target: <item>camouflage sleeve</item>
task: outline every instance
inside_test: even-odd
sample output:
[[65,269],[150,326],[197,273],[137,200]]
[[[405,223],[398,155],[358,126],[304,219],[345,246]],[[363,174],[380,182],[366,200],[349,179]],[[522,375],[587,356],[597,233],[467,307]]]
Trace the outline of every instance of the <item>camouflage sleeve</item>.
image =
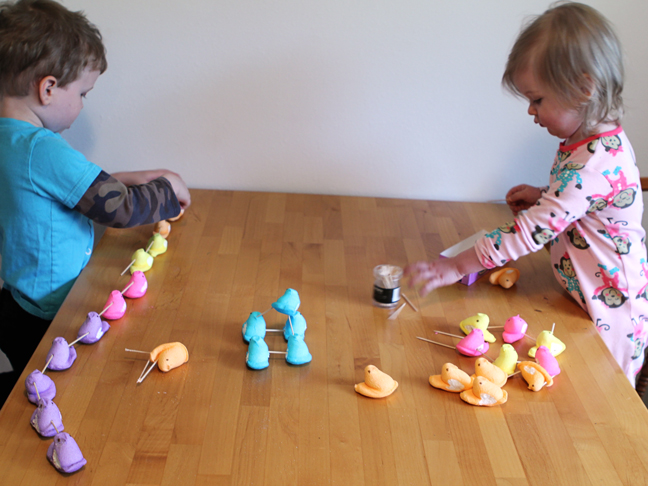
[[76,205],[74,209],[99,224],[106,226],[118,228],[128,228],[140,225],[152,223],[177,216],[180,212],[180,205],[169,181],[163,177],[158,178],[146,184],[127,186],[102,170]]

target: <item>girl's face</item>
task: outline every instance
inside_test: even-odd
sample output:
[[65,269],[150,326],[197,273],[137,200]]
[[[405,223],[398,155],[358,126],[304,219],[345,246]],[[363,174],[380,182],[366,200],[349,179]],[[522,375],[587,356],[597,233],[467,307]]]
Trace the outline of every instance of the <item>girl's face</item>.
[[537,78],[531,69],[527,68],[514,76],[514,81],[517,88],[529,101],[528,114],[534,117],[534,122],[547,129],[550,134],[564,140],[569,144],[577,142],[585,138],[582,132],[583,124],[583,118],[576,108],[568,108],[561,104],[553,93],[544,86]]

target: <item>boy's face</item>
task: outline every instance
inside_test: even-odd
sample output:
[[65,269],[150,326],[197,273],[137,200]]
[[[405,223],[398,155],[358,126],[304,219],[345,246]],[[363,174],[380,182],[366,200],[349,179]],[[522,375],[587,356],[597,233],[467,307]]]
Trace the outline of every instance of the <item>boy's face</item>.
[[44,127],[49,129],[55,133],[59,133],[69,128],[79,115],[83,107],[83,98],[93,87],[101,72],[91,70],[86,67],[78,79],[64,87],[54,86],[50,89],[50,93],[51,99],[49,103],[41,113],[41,120]]
[[561,104],[555,95],[546,88],[536,77],[531,69],[527,68],[514,77],[515,84],[518,89],[529,101],[528,114],[534,117],[534,122],[547,130],[552,135],[565,140],[572,138],[569,143],[579,142],[579,132],[583,124],[583,118],[576,109],[566,107]]

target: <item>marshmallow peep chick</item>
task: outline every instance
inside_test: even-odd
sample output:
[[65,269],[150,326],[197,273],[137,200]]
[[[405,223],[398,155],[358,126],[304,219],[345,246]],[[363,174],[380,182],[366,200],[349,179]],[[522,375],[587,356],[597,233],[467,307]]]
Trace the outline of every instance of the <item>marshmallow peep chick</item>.
[[545,346],[539,346],[536,351],[535,358],[537,363],[541,366],[553,377],[559,374],[561,370],[557,360]]
[[61,413],[56,404],[50,399],[46,398],[42,398],[38,401],[38,405],[33,413],[30,422],[33,428],[43,437],[53,437],[59,432],[64,430]]
[[168,241],[158,233],[154,233],[152,237],[149,239],[148,246],[150,247],[147,253],[154,258],[166,252],[168,248]]
[[28,400],[37,405],[39,398],[44,398],[53,399],[56,395],[56,387],[53,381],[39,370],[35,370],[29,374],[25,380],[25,384]]
[[450,392],[459,393],[472,387],[473,380],[469,375],[452,363],[445,363],[442,368],[440,375],[431,375],[429,378],[430,385],[436,388]]
[[507,383],[508,374],[485,358],[478,358],[475,363],[475,374],[472,378],[480,377],[484,377],[498,386],[502,387]]
[[503,344],[501,347],[500,352],[497,358],[493,363],[494,365],[498,367],[502,370],[508,375],[514,374],[516,367],[518,358],[518,354],[514,347],[510,344]]
[[544,386],[549,387],[553,384],[553,379],[549,373],[540,365],[531,361],[523,361],[518,364],[518,368],[521,372],[523,378],[529,384],[528,388],[533,391],[536,392],[543,388]]
[[469,335],[472,330],[476,328],[482,331],[484,340],[490,343],[496,342],[495,336],[487,330],[489,323],[489,318],[487,314],[481,313],[477,313],[477,314],[466,319],[460,322],[460,327],[464,334]]
[[173,222],[177,221],[183,216],[185,211],[184,210],[182,207],[178,216],[174,217],[168,219],[169,222]]
[[153,256],[148,253],[142,248],[136,250],[131,257],[131,260],[135,262],[130,267],[130,273],[132,274],[136,271],[140,271],[145,272],[151,269],[153,265],[154,260]]
[[75,472],[84,466],[87,462],[83,456],[79,447],[73,437],[67,433],[61,432],[54,437],[54,441],[50,445],[47,451],[47,457],[52,464],[58,471],[66,473],[71,473]]
[[494,285],[499,285],[505,289],[509,289],[516,283],[520,276],[520,272],[518,269],[514,268],[505,267],[495,271],[490,274],[489,278],[489,282]]
[[48,368],[54,370],[59,371],[69,369],[74,362],[77,356],[76,349],[69,346],[67,341],[62,337],[56,337],[53,341],[52,345],[46,357],[46,362],[49,362]]
[[100,340],[103,335],[110,329],[110,325],[105,321],[102,320],[96,312],[89,312],[86,319],[79,329],[77,337],[83,344],[93,344]]
[[188,361],[189,357],[187,348],[180,342],[173,342],[160,345],[150,352],[150,358],[151,362],[158,362],[158,368],[163,372],[167,372],[182,365]]
[[508,400],[508,393],[489,380],[483,377],[476,377],[473,383],[473,388],[460,393],[460,398],[471,405],[482,406],[491,406],[503,404]]
[[536,340],[536,346],[530,348],[528,353],[529,357],[534,358],[537,348],[541,346],[545,346],[549,350],[551,354],[555,357],[559,355],[566,349],[566,345],[550,331],[546,330],[541,332],[538,336]]
[[153,234],[159,233],[162,237],[166,239],[169,235],[171,230],[171,226],[169,222],[165,220],[161,220],[155,224]]
[[354,386],[355,391],[365,396],[372,398],[382,398],[390,395],[395,391],[398,386],[398,382],[392,379],[390,376],[383,372],[373,365],[369,365],[365,368],[364,373],[365,381]]

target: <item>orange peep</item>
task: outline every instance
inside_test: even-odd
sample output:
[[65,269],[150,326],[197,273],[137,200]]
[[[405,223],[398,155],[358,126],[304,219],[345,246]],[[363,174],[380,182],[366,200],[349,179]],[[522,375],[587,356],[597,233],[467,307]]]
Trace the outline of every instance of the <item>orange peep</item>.
[[167,372],[182,365],[188,361],[188,350],[182,343],[178,342],[168,343],[160,345],[150,352],[150,359],[153,363],[157,361],[160,371]]
[[171,230],[171,225],[165,220],[161,220],[155,224],[153,234],[158,233],[164,238],[166,239],[168,237]]
[[501,286],[506,289],[510,288],[516,283],[520,276],[520,271],[515,268],[506,267],[500,269],[493,272],[489,275],[489,280],[491,284],[495,285],[499,284]]

